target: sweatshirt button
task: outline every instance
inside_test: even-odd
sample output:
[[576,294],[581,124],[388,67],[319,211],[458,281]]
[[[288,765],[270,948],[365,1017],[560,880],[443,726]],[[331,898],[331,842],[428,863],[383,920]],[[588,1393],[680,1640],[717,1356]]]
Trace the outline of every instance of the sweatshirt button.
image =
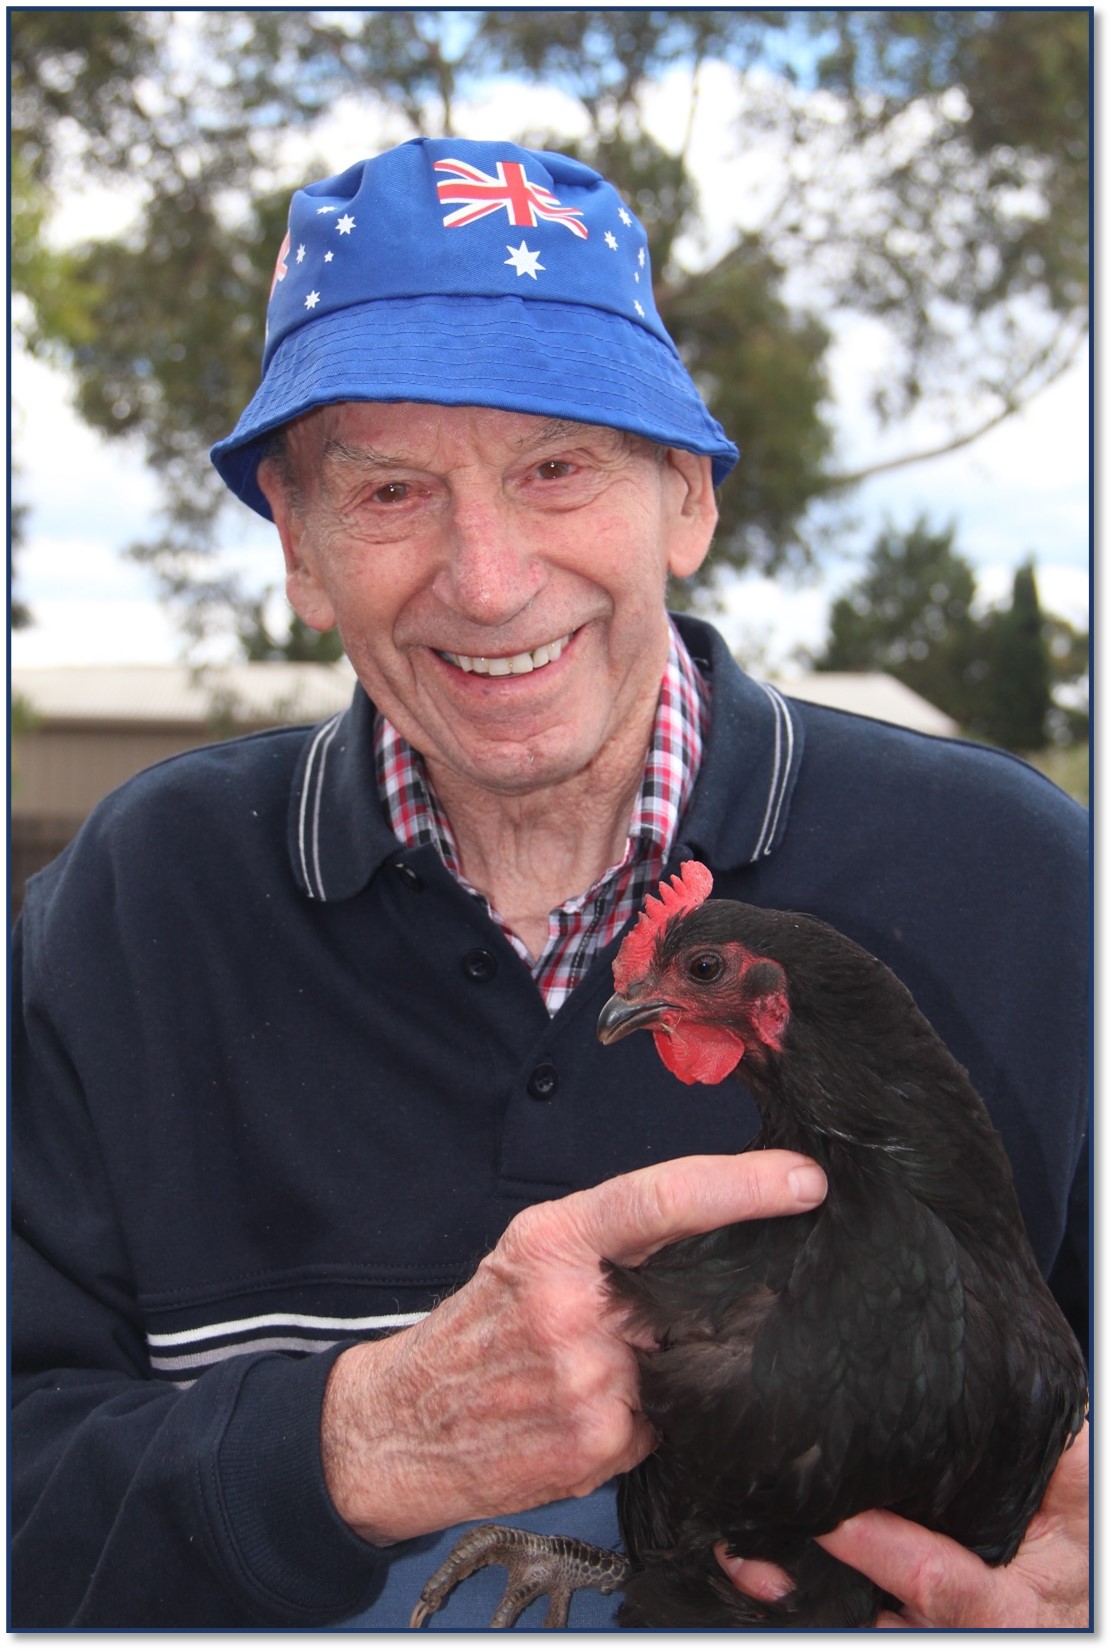
[[422,890],[424,886],[422,877],[405,861],[396,862],[394,868],[403,882],[412,890],[416,892]]
[[490,981],[497,974],[498,965],[497,960],[491,952],[481,947],[465,953],[462,959],[462,966],[465,974],[469,979],[479,982]]
[[527,1083],[527,1090],[531,1097],[540,1101],[550,1101],[559,1086],[559,1075],[555,1066],[548,1062],[542,1062],[535,1068]]

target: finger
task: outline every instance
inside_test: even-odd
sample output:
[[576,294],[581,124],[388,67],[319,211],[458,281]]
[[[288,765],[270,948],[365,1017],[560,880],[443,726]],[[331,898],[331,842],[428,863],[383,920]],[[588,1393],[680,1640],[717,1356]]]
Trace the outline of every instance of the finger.
[[730,1156],[695,1156],[669,1161],[623,1175],[559,1202],[583,1243],[596,1255],[633,1265],[666,1244],[735,1221],[800,1213],[819,1204],[826,1195],[826,1179],[820,1167],[802,1155],[776,1149]]
[[999,1607],[999,1577],[976,1556],[951,1539],[927,1530],[888,1511],[874,1510],[850,1518],[833,1531],[815,1540],[836,1558],[862,1572],[878,1586],[902,1602],[908,1621],[927,1626],[958,1628],[995,1626]]
[[724,1544],[719,1543],[714,1546],[715,1557],[734,1587],[754,1600],[774,1601],[791,1592],[794,1586],[793,1578],[780,1567],[770,1562],[733,1556],[728,1553]]

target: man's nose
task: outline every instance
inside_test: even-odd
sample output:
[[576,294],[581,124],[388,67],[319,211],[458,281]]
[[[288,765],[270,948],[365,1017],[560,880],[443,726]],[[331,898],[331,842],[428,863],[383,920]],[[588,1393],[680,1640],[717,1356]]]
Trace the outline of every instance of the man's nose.
[[509,622],[531,601],[543,584],[544,574],[536,554],[527,547],[509,506],[503,500],[457,502],[452,512],[445,538],[442,561],[433,584],[439,599],[467,619],[491,628]]

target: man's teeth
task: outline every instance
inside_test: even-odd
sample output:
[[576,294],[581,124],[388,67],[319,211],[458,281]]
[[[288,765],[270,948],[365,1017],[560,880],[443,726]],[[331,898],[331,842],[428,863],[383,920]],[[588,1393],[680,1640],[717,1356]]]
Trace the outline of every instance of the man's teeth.
[[533,650],[506,657],[476,657],[443,652],[442,657],[467,672],[493,676],[520,675],[525,674],[559,659],[570,638],[570,634]]

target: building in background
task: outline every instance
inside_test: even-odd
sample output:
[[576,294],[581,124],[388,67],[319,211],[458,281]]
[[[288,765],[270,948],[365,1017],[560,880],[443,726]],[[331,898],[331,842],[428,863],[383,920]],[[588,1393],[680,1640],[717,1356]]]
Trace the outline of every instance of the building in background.
[[[178,665],[15,668],[12,673],[13,729],[11,771],[11,889],[13,917],[19,911],[27,878],[61,852],[99,801],[133,774],[180,752],[224,738],[284,724],[314,724],[348,705],[356,678],[344,660],[334,665],[271,663],[241,664],[196,672]],[[881,674],[818,673],[776,683],[785,694],[943,736],[958,733],[953,721],[891,677]]]
[[773,679],[771,684],[787,696],[910,728],[924,733],[942,737],[954,737],[962,733],[958,723],[894,677],[884,673],[818,672],[782,679]]
[[197,671],[178,665],[14,668],[12,672],[13,726],[11,757],[11,893],[13,916],[18,912],[27,878],[61,852],[99,801],[133,774],[177,753],[229,737],[284,724],[316,724],[348,704],[356,678],[344,660],[334,665],[270,663],[243,664]]

